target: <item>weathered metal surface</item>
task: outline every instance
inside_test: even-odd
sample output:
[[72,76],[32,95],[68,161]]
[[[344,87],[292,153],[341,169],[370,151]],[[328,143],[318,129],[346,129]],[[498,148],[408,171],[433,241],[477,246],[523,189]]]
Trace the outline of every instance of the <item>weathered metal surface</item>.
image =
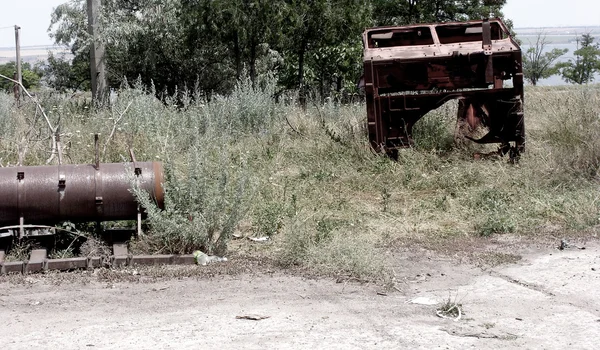
[[39,272],[44,268],[44,264],[46,259],[47,253],[45,249],[36,249],[31,252],[29,260],[25,266],[25,272]]
[[100,221],[136,219],[138,211],[138,204],[130,191],[132,178],[138,182],[140,187],[148,192],[160,207],[164,206],[163,175],[162,163],[157,162],[136,162],[134,167],[120,163],[99,164],[98,170],[94,165],[70,165],[48,166],[14,167],[0,168],[0,226],[31,224],[50,224],[66,220],[73,221]]
[[23,272],[24,264],[21,260],[16,262],[6,262],[2,263],[0,270],[0,273],[4,274],[17,273],[21,273]]
[[87,259],[88,266],[87,264],[88,269],[89,268],[99,268],[103,266],[104,264],[104,259],[101,257],[91,257]]
[[127,256],[112,256],[110,262],[112,267],[120,267],[127,266],[129,263],[129,257]]
[[56,259],[52,259],[46,260],[44,268],[46,270],[56,270],[65,271],[77,269],[84,269],[88,267],[88,259],[84,257],[80,258],[74,258]]
[[179,264],[183,265],[194,264],[196,263],[195,258],[194,256],[190,254],[191,255],[175,255],[173,258],[172,263],[175,264]]
[[[412,145],[412,130],[416,122],[427,113],[454,99],[459,99],[458,125],[461,132],[467,138],[479,143],[500,143],[502,150],[508,151],[509,143],[514,142],[514,152],[524,151],[525,135],[523,115],[523,82],[521,49],[511,37],[508,29],[500,19],[491,20],[436,24],[428,24],[397,27],[381,27],[368,29],[363,33],[364,55],[364,86],[367,105],[369,139],[373,148],[393,154],[395,149]],[[504,87],[504,80],[512,80],[512,87]],[[485,129],[484,135],[478,138],[472,137],[481,133],[481,129]]]
[[111,265],[117,267],[125,266],[129,264],[129,259],[128,252],[127,243],[123,242],[117,242],[113,244],[113,255],[111,258]]
[[135,265],[164,265],[171,264],[173,260],[174,255],[141,255],[137,256],[132,256],[130,260],[130,265],[134,266]]
[[116,256],[127,256],[128,254],[128,250],[127,243],[123,242],[117,242],[113,244],[113,254]]

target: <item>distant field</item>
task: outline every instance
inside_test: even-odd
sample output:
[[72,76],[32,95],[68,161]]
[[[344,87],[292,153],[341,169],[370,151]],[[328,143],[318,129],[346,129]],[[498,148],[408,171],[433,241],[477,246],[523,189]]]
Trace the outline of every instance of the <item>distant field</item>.
[[574,43],[577,37],[583,34],[588,33],[597,38],[596,40],[600,39],[600,27],[561,27],[559,28],[516,28],[517,37],[525,44],[535,41],[539,33],[544,33],[548,42],[552,44],[561,44]]
[[536,34],[541,31],[545,32],[549,35],[571,35],[585,33],[600,34],[600,26],[591,26],[589,27],[552,27],[530,28],[515,28],[515,31],[520,34],[527,35],[531,35]]
[[[21,55],[23,62],[28,62],[32,64],[36,63],[39,61],[44,61],[47,59],[49,51],[59,55],[63,54],[63,53],[70,56],[70,52],[66,49],[61,47],[45,46],[35,46],[31,47],[21,47]],[[0,49],[0,64],[1,64],[16,60],[15,55],[16,55],[15,48],[9,48],[5,47]]]
[[[546,39],[549,43],[554,44],[567,44],[575,42],[577,37],[576,35],[546,35]],[[534,43],[537,38],[537,34],[527,35],[523,35],[517,34],[517,38],[520,39],[523,44]]]

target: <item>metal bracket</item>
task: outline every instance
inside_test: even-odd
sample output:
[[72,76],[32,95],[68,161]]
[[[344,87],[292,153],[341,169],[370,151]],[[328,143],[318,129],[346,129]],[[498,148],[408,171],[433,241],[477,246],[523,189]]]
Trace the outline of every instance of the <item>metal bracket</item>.
[[103,211],[103,197],[100,196],[95,198],[95,202],[96,210],[99,215],[102,215]]
[[141,168],[137,166],[137,162],[132,148],[130,148],[129,151],[132,163],[133,163],[134,169],[134,174],[139,177],[141,174],[142,176],[142,170]]
[[95,156],[95,169],[98,170],[100,169],[99,147],[99,134],[95,134],[94,137]]
[[487,19],[483,21],[482,26],[482,46],[485,55],[492,55],[492,48],[491,31],[491,27],[490,23],[488,19]]
[[58,186],[60,190],[64,190],[66,186],[66,179],[64,174],[60,174],[59,177],[59,181]]

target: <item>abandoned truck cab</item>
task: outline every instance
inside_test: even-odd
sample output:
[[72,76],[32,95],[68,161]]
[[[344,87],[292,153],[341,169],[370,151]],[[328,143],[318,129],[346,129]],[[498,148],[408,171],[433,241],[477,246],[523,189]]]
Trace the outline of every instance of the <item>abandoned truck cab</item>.
[[[428,24],[393,27],[380,27],[368,29],[363,33],[364,55],[364,86],[367,106],[369,139],[373,148],[394,155],[398,149],[412,145],[412,129],[416,122],[427,113],[454,99],[458,99],[457,133],[477,143],[500,143],[499,152],[503,155],[510,152],[511,156],[516,156],[525,149],[525,137],[523,107],[523,80],[521,48],[509,35],[509,30],[501,20],[495,19],[452,23]],[[506,80],[512,80],[510,86],[505,87]]]

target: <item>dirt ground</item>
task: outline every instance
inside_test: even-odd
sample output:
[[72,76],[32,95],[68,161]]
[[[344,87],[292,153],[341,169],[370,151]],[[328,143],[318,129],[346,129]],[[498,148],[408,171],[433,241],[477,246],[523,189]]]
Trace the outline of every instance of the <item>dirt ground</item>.
[[[0,285],[0,318],[3,324],[0,339],[3,349],[111,349],[115,348],[170,349],[191,348],[304,349],[327,348],[336,349],[369,348],[444,349],[562,349],[566,348],[587,349],[597,348],[600,341],[600,257],[598,241],[585,244],[585,249],[571,247],[562,251],[548,247],[523,249],[521,261],[492,268],[460,263],[453,258],[417,253],[400,258],[394,269],[397,275],[395,288],[369,283],[308,278],[269,269],[210,277],[188,277],[113,282],[73,278],[57,283],[56,276],[34,275],[4,280]],[[437,305],[413,304],[414,300],[443,302],[449,299],[462,305],[461,320],[442,319],[436,315]],[[253,315],[267,318],[255,321],[236,317]],[[131,275],[145,274],[133,269]]]

